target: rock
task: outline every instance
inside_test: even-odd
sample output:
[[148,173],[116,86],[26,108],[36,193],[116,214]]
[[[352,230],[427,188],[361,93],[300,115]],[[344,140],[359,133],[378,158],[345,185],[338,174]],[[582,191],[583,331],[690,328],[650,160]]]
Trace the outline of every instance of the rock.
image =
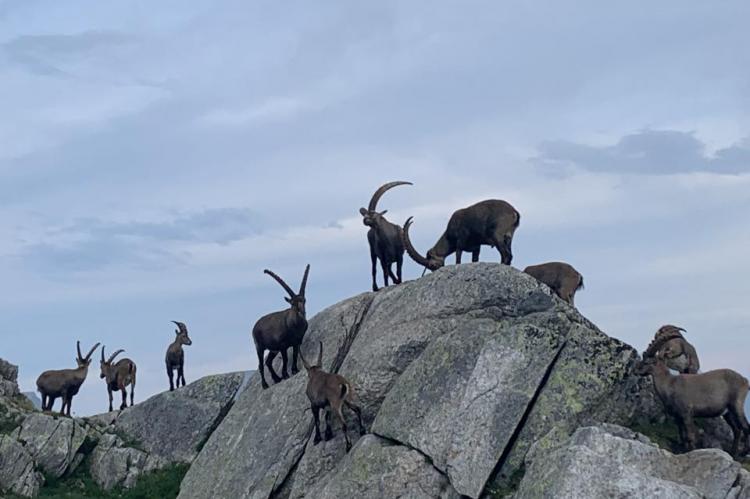
[[[253,376],[249,387],[239,398],[227,416],[208,441],[189,470],[181,486],[180,498],[212,498],[216,497],[249,498],[266,498],[283,485],[290,472],[299,462],[312,429],[312,419],[305,391],[307,377],[303,368],[300,373],[265,390],[261,388],[259,375]],[[359,328],[360,318],[364,316],[371,301],[371,295],[360,295],[325,310],[310,320],[303,347],[303,353],[307,359],[315,359],[318,351],[318,340],[324,343],[323,365],[330,369],[340,362]]]
[[418,452],[401,445],[396,445],[374,435],[367,435],[361,439],[330,476],[317,488],[310,491],[305,497],[312,499],[327,499],[350,498],[366,499],[395,498],[426,499],[459,499],[459,495],[451,486],[447,478],[431,465],[427,458]]
[[746,477],[739,464],[723,451],[714,449],[698,450],[680,455],[674,455],[657,447],[645,438],[626,429],[610,426],[580,427],[568,441],[553,449],[535,450],[529,456],[526,472],[514,497],[518,499],[549,497],[554,498],[646,497],[675,498],[724,498],[742,493],[742,479]]
[[39,413],[32,413],[27,416],[21,425],[17,438],[23,445],[36,462],[37,467],[44,472],[56,477],[62,477],[69,468],[78,450],[85,440],[86,431],[77,420],[65,417],[60,417]]
[[164,392],[156,395],[141,403],[120,412],[113,425],[116,432],[124,434],[138,443],[145,451],[167,463],[190,463],[198,453],[199,447],[229,409],[244,378],[244,373],[239,372],[205,377],[173,392]]
[[10,492],[25,497],[33,497],[37,495],[39,489],[44,482],[42,474],[35,470],[33,458],[16,439],[6,435],[0,435],[0,493]]
[[12,397],[18,394],[19,390],[17,382],[18,367],[0,358],[0,397]]
[[97,484],[104,490],[110,490],[117,486],[123,486],[129,488],[135,485],[138,477],[142,474],[159,468],[159,459],[151,456],[145,451],[125,446],[124,442],[117,436],[113,434],[103,434],[100,439],[90,458],[90,474]]

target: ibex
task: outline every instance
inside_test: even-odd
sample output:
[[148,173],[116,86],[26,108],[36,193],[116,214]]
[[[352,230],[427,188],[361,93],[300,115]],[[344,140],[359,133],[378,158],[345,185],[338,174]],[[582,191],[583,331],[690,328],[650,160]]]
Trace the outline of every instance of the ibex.
[[[394,187],[401,185],[414,185],[410,182],[396,181],[382,185],[373,195],[367,209],[360,207],[360,213],[363,217],[363,224],[370,228],[367,234],[372,264],[372,291],[379,291],[376,283],[377,269],[377,260],[380,259],[384,280],[384,286],[388,286],[389,275],[395,284],[400,284],[402,280],[402,270],[404,250],[401,227],[386,220],[384,216],[388,211],[377,212],[377,203],[384,193]],[[394,262],[396,266],[396,275],[394,275],[391,267]]]
[[745,445],[750,434],[750,428],[744,412],[744,404],[750,386],[747,379],[733,370],[721,369],[698,374],[671,374],[663,358],[662,348],[670,339],[678,338],[679,330],[669,334],[664,334],[657,340],[653,340],[643,355],[643,361],[636,366],[635,373],[639,375],[651,375],[656,393],[664,405],[667,412],[674,417],[678,426],[681,439],[687,450],[693,450],[696,445],[696,430],[693,417],[714,417],[723,416],[733,431],[734,437],[731,454],[737,458],[741,438],[745,437]]
[[331,412],[335,412],[342,426],[342,430],[345,436],[347,453],[351,448],[351,442],[347,433],[347,425],[342,411],[344,404],[357,415],[360,435],[364,435],[366,431],[362,422],[361,410],[356,400],[356,395],[352,386],[344,377],[338,374],[328,373],[322,370],[323,345],[321,341],[319,354],[315,365],[309,365],[301,354],[303,364],[308,373],[308,381],[306,392],[310,402],[315,426],[315,435],[313,443],[317,445],[321,440],[319,425],[319,411],[327,409],[325,417],[326,421],[325,440],[330,440],[333,436],[331,424]]
[[462,251],[470,251],[472,255],[472,262],[477,262],[479,258],[481,245],[490,245],[498,249],[503,264],[510,265],[512,258],[511,244],[514,233],[520,222],[520,214],[507,202],[500,200],[486,200],[465,208],[457,210],[451,217],[446,229],[435,245],[428,251],[426,257],[421,256],[415,249],[409,238],[409,228],[412,222],[412,217],[408,218],[403,228],[403,237],[406,250],[412,259],[427,269],[434,271],[444,266],[446,257],[453,253],[456,253],[456,264],[461,264]]
[[184,356],[183,345],[192,345],[192,341],[189,337],[187,328],[184,323],[176,321],[171,321],[179,327],[175,330],[176,336],[175,340],[170,344],[167,350],[165,359],[166,365],[166,369],[169,379],[170,387],[170,391],[173,391],[175,386],[173,380],[174,370],[177,369],[177,386],[179,389],[181,383],[185,387],[184,366]]
[[[264,372],[264,352],[270,350],[265,363],[275,384],[288,377],[287,366],[288,362],[287,351],[290,346],[293,350],[292,367],[292,376],[298,372],[297,361],[301,343],[308,326],[305,307],[306,302],[305,290],[310,268],[309,263],[305,270],[299,292],[295,293],[279,276],[267,269],[263,271],[273,278],[285,289],[289,296],[284,298],[291,307],[285,310],[271,313],[259,318],[253,327],[252,334],[258,358],[258,367],[260,372],[263,390],[268,388]],[[281,352],[283,364],[281,378],[275,373],[273,366],[273,360]]]
[[653,342],[660,341],[664,337],[669,337],[659,349],[666,364],[669,368],[685,374],[694,374],[698,372],[700,368],[699,358],[695,349],[684,337],[681,332],[685,332],[685,329],[672,325],[665,325],[660,328],[655,335]]
[[134,393],[136,382],[136,364],[131,360],[127,358],[122,359],[113,365],[112,363],[117,356],[125,350],[120,349],[116,351],[105,361],[105,347],[102,346],[101,351],[100,374],[100,378],[106,381],[109,400],[109,412],[113,411],[113,391],[122,391],[122,402],[119,410],[127,409],[127,394],[126,387],[130,385],[130,405],[134,405]]
[[78,393],[80,388],[87,376],[89,366],[91,362],[91,356],[100,343],[96,343],[85,357],[81,355],[80,343],[78,340],[77,345],[77,356],[76,361],[78,367],[74,369],[52,370],[43,372],[36,381],[37,388],[42,398],[42,411],[51,411],[57,397],[62,397],[62,405],[60,411],[61,415],[71,415],[71,410],[72,398]]
[[584,287],[583,276],[570,265],[562,262],[550,262],[537,265],[529,266],[524,269],[524,272],[530,275],[539,281],[545,284],[558,296],[571,305],[574,305],[574,297],[577,291]]

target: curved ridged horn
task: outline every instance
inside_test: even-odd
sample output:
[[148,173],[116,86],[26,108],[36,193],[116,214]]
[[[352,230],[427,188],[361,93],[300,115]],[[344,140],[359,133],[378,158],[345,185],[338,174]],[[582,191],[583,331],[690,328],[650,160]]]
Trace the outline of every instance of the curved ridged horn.
[[682,336],[681,332],[687,332],[684,328],[672,325],[664,325],[657,331],[656,336],[667,334],[679,334],[680,338]]
[[290,298],[295,298],[296,294],[294,292],[278,275],[271,271],[265,268],[264,272],[276,280],[286,291],[289,294]]
[[83,360],[84,360],[88,361],[94,352],[100,345],[100,344],[98,341],[91,349]]
[[80,341],[77,341],[77,354],[79,359],[82,360],[83,360],[83,355],[82,357],[80,346]]
[[180,332],[180,334],[186,334],[188,333],[186,325],[184,323],[176,321],[170,321],[177,325]]
[[402,181],[393,181],[395,182],[386,183],[376,190],[371,199],[368,208],[369,211],[375,211],[377,207],[377,203],[385,192],[394,187],[401,185],[414,185],[410,182]]
[[644,352],[642,357],[645,358],[653,357],[664,344],[669,341],[673,339],[683,338],[683,337],[677,327],[675,329],[666,331],[662,333],[660,328],[660,330]]
[[318,367],[322,367],[322,366],[323,346],[322,341],[319,341],[319,352],[316,364]]
[[306,370],[310,370],[311,366],[309,364],[306,360],[303,354],[301,349],[300,348],[299,355],[302,361],[303,365]]
[[303,277],[300,288],[299,295],[304,297],[305,295],[305,291],[309,273],[310,268],[310,264],[307,264]]
[[113,353],[109,358],[107,361],[108,365],[110,363],[114,360],[116,356],[125,351],[124,349],[119,349]]
[[102,345],[101,352],[101,362],[104,363],[105,363],[105,352],[104,354],[105,347],[106,346]]
[[430,268],[430,264],[428,259],[419,254],[412,244],[410,240],[409,233],[409,229],[412,223],[413,217],[409,217],[404,224],[402,234],[402,240],[404,244],[406,250],[410,257],[416,262],[426,268]]

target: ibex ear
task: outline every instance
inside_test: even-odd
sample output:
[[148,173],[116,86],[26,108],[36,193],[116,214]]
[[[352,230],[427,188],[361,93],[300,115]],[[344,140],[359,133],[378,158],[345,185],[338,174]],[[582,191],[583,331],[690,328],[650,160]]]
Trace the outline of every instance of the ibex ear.
[[366,216],[368,214],[368,210],[363,207],[361,207],[359,211],[362,216]]
[[288,297],[284,297],[285,301],[290,304],[292,303],[292,300]]
[[381,216],[385,215],[388,211],[389,210],[385,210],[379,213]]

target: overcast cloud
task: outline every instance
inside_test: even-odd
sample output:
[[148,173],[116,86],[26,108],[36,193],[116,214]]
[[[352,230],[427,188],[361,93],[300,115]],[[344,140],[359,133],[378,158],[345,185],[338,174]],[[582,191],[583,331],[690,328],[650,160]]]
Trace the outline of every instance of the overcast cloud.
[[[490,196],[509,200],[523,215],[514,243],[515,267],[551,260],[568,260],[585,275],[587,286],[576,299],[579,309],[606,332],[642,349],[659,325],[670,322],[684,326],[701,354],[703,368],[730,367],[750,376],[745,358],[750,317],[747,301],[750,194],[750,16],[747,2],[575,2],[380,2],[367,6],[350,2],[186,1],[110,3],[0,0],[0,276],[0,356],[21,365],[21,387],[31,391],[41,370],[72,366],[76,339],[124,349],[139,363],[139,399],[164,389],[163,354],[173,335],[170,319],[187,322],[195,344],[186,351],[188,382],[206,373],[256,368],[249,332],[258,316],[284,306],[282,290],[261,271],[271,267],[291,282],[299,281],[305,263],[311,263],[308,309],[310,314],[369,287],[369,253],[359,211],[379,184],[396,179],[415,183],[389,192],[381,202],[393,222],[415,216],[413,237],[421,249],[433,243],[453,210]],[[80,415],[106,408],[105,388],[92,375],[73,406]],[[404,272],[411,279],[422,273],[411,261]],[[497,260],[495,252],[484,250],[483,259]]]

